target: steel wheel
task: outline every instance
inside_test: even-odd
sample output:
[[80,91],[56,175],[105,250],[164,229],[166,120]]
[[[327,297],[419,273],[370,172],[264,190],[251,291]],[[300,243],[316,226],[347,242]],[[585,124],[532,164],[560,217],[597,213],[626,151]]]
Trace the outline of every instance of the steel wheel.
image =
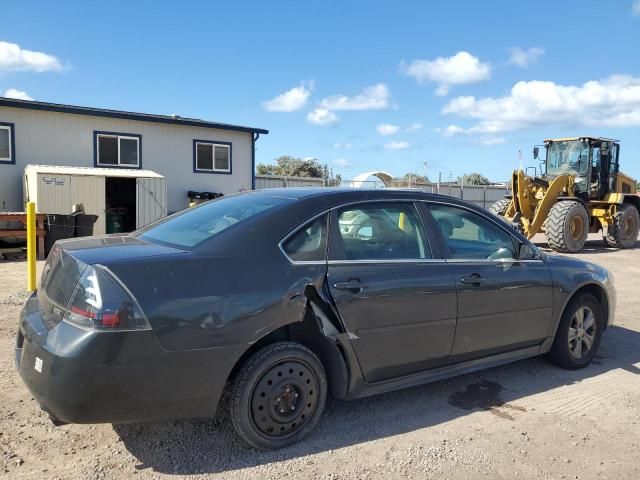
[[230,411],[233,424],[240,437],[254,447],[262,449],[273,449],[282,448],[301,440],[311,432],[322,415],[328,390],[327,378],[322,364],[316,355],[306,347],[298,343],[285,341],[270,344],[259,350],[244,362],[231,386],[231,394]]
[[297,361],[292,361],[276,365],[267,371],[258,382],[253,392],[251,402],[251,415],[252,421],[257,429],[267,436],[280,437],[291,435],[301,429],[309,420],[313,414],[317,403],[318,381],[309,366]]
[[595,314],[589,307],[583,306],[578,309],[573,316],[571,322],[568,335],[569,349],[574,358],[579,360],[588,355],[593,347],[596,335],[596,331],[597,327]]

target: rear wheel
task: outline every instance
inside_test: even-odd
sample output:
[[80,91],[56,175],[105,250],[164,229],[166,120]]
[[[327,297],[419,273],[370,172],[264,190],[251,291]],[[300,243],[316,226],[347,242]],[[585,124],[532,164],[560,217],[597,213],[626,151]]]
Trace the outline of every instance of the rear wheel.
[[557,330],[553,345],[548,355],[549,360],[560,367],[568,369],[577,369],[585,367],[590,363],[597,353],[604,327],[604,316],[600,305],[595,297],[589,294],[582,294],[573,299],[566,308]]
[[557,202],[551,209],[545,223],[546,233],[548,244],[553,250],[561,252],[572,253],[576,252],[582,249],[586,241],[589,227],[589,216],[587,211],[583,204],[577,201],[569,200]]
[[327,381],[322,364],[312,352],[302,345],[292,342],[278,342],[264,348],[253,355],[241,368],[232,387],[231,404],[231,418],[237,433],[249,444],[260,449],[275,449],[287,446],[303,439],[314,427],[321,415],[324,407],[327,391]]
[[640,216],[637,209],[634,205],[626,204],[618,206],[618,211],[614,217],[613,225],[608,229],[608,233],[604,238],[605,242],[610,246],[618,248],[630,248],[634,246],[637,240],[640,227]]
[[490,206],[489,211],[490,212],[496,215],[500,216],[504,216],[509,205],[511,201],[511,199],[502,199],[495,202]]

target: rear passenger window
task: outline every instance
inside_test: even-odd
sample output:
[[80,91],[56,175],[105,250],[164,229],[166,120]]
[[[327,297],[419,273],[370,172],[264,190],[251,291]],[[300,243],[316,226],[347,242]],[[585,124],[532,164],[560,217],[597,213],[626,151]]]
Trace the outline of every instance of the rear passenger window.
[[324,261],[327,242],[327,218],[324,214],[323,216],[313,221],[294,234],[285,241],[283,245],[283,249],[288,257],[293,261],[297,262],[302,261]]
[[418,214],[413,204],[409,203],[384,203],[360,205],[338,210],[338,225],[341,243],[332,254],[332,259],[355,260],[406,260],[431,258],[431,254],[427,244]]
[[465,209],[441,205],[431,205],[430,210],[443,237],[448,251],[447,258],[464,260],[485,259],[516,259],[516,250],[511,236],[492,222],[480,215]]

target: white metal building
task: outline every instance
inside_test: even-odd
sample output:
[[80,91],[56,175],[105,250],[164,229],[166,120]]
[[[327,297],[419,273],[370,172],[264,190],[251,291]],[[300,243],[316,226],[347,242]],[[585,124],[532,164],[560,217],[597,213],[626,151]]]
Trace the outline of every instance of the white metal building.
[[[170,213],[188,207],[187,191],[192,190],[228,194],[255,188],[255,143],[259,136],[269,132],[263,129],[219,123],[168,115],[155,115],[4,98],[0,97],[0,211],[24,211],[23,175],[27,164],[102,168],[116,171],[150,169],[166,179],[167,209]],[[55,213],[71,213],[67,210]]]
[[37,213],[66,213],[71,211],[72,206],[82,203],[85,213],[99,216],[93,228],[96,235],[106,233],[106,214],[109,208],[127,211],[122,220],[130,227],[125,230],[131,230],[145,226],[167,214],[167,183],[163,176],[148,170],[44,166],[29,165],[25,168],[24,187],[25,201],[35,202]]

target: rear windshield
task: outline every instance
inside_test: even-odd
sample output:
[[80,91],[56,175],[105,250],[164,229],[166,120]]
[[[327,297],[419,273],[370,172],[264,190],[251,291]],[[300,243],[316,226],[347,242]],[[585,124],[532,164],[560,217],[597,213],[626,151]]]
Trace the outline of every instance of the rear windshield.
[[140,232],[139,237],[145,240],[162,243],[184,248],[192,248],[213,237],[217,234],[236,224],[243,222],[271,208],[292,201],[287,198],[248,194],[240,194],[212,201],[197,207],[193,207],[181,213]]

